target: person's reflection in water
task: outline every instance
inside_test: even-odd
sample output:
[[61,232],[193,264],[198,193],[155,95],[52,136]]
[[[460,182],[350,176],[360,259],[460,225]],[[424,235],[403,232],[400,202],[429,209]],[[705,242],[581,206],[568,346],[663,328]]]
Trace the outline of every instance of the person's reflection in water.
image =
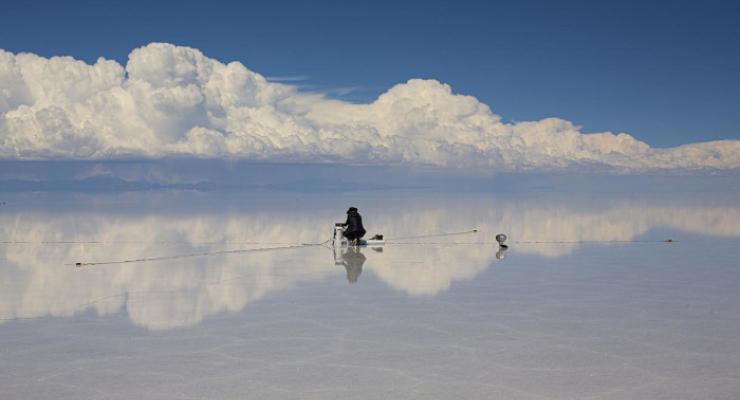
[[362,253],[358,247],[348,247],[340,250],[341,252],[338,258],[335,252],[335,264],[344,266],[347,274],[347,280],[351,283],[356,283],[362,272],[362,267],[367,258]]

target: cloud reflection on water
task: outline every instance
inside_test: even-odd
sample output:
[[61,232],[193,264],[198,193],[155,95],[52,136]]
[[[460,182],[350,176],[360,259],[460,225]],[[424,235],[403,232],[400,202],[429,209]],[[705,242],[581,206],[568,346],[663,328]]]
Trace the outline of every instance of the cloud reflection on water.
[[[511,253],[551,257],[561,257],[575,251],[579,241],[629,241],[659,227],[692,233],[728,237],[740,237],[740,208],[732,205],[625,200],[603,203],[533,199],[513,199],[471,196],[457,199],[412,201],[413,206],[391,203],[382,210],[365,207],[369,234],[380,232],[405,244],[388,244],[380,253],[370,249],[341,253],[335,259],[329,249],[318,246],[267,252],[227,254],[138,263],[77,268],[63,264],[78,261],[106,261],[276,246],[282,243],[315,243],[323,241],[343,210],[330,210],[319,201],[300,210],[205,210],[183,213],[117,213],[89,211],[18,211],[0,213],[0,240],[14,242],[0,246],[0,318],[7,320],[48,316],[65,317],[91,310],[100,315],[111,315],[125,310],[132,323],[155,330],[194,325],[213,314],[239,311],[270,294],[284,291],[301,283],[332,279],[362,280],[372,274],[393,289],[411,296],[432,296],[448,289],[453,282],[470,280],[496,262],[497,246],[492,244],[495,233],[507,232],[513,245]],[[419,234],[462,231],[477,226],[479,234],[434,237],[423,239],[401,239]],[[568,244],[528,243],[527,242],[572,242]]]

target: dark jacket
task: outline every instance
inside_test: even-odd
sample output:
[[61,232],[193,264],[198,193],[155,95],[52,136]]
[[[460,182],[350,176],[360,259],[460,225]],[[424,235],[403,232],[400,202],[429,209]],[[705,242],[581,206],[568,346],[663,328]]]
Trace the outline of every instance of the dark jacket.
[[347,215],[347,219],[344,225],[347,229],[345,231],[346,234],[359,234],[360,237],[366,233],[362,223],[362,218],[358,212],[353,210],[354,211],[348,211]]

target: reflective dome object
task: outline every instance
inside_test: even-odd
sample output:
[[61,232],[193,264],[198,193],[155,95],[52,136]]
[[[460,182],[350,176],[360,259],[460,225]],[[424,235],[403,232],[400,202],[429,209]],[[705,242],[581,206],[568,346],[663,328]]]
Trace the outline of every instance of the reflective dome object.
[[505,234],[501,233],[499,234],[497,234],[495,238],[499,245],[504,246],[504,242],[506,241],[507,237]]

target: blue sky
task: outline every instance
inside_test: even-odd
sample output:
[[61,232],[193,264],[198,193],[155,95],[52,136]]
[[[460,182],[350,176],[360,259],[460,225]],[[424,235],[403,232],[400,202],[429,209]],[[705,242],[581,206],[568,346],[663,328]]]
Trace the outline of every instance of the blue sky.
[[557,116],[583,126],[583,131],[626,131],[653,146],[662,147],[707,140],[740,138],[740,22],[740,3],[726,2],[569,2],[565,3],[520,1],[515,4],[488,2],[333,2],[186,2],[121,1],[111,2],[12,2],[5,3],[0,21],[0,48],[15,52],[33,52],[44,56],[69,55],[92,62],[100,55],[125,63],[130,50],[156,40],[198,48],[210,57],[225,61],[237,60],[267,76],[306,78],[296,82],[308,90],[319,90],[353,101],[370,101],[396,83],[417,77],[437,79],[451,85],[455,92],[476,96],[506,120],[517,121]]

